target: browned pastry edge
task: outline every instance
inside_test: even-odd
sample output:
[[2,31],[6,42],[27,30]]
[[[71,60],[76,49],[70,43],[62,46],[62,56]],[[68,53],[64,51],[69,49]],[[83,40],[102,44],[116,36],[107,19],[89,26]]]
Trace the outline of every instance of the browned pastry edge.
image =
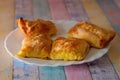
[[103,48],[110,43],[110,42],[115,36],[115,32],[112,30],[107,30],[100,27],[94,24],[87,22],[80,22],[78,23],[69,30],[67,34],[69,38],[70,37],[73,37],[83,39],[89,42],[91,46],[95,47],[96,48]]

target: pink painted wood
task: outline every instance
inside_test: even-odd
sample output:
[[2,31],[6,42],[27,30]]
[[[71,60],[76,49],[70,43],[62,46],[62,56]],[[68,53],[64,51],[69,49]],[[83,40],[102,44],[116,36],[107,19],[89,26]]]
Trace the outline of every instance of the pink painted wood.
[[70,18],[68,13],[66,9],[64,4],[64,0],[48,0],[51,12],[51,15],[53,19],[60,20],[69,20]]
[[82,64],[84,65],[80,65],[68,66],[64,68],[65,70],[67,80],[92,80],[92,78],[89,71],[88,72],[88,68],[87,64]]

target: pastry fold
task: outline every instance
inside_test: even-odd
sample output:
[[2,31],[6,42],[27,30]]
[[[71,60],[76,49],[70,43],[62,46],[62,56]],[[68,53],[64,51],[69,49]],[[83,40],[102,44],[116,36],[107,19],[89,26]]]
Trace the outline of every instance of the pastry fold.
[[115,34],[115,32],[111,30],[108,30],[101,28],[98,26],[94,24],[87,22],[80,22],[78,23],[74,26],[68,31],[67,35],[69,38],[73,38],[71,37],[87,40],[85,41],[89,42],[90,45],[97,48],[103,48],[108,44],[109,44],[110,41],[114,38]]
[[21,18],[17,20],[17,24],[20,29],[25,35],[25,37],[22,42],[22,46],[20,50],[16,55],[18,57],[34,58],[47,59],[49,58],[51,49],[52,45],[51,47],[52,43],[51,36],[55,34],[56,34],[57,30],[55,24],[50,21],[38,19],[33,21],[27,20],[23,20],[25,19]]
[[18,26],[21,30],[26,36],[35,36],[41,34],[45,34],[46,33],[50,36],[54,35],[58,32],[57,31],[55,24],[53,22],[46,20],[39,19],[31,21],[29,20],[24,20],[23,18],[19,18],[17,21],[17,24]]
[[53,41],[52,48],[50,55],[50,58],[54,60],[71,60],[69,61],[74,60],[83,60],[86,56],[87,55],[90,48],[89,49],[89,45],[85,40],[74,38],[70,38],[58,37],[57,39]]
[[51,50],[52,40],[51,42],[50,36],[49,36],[46,34],[40,34],[40,35],[33,37],[25,37],[23,41],[22,40],[22,45],[21,50],[15,55],[18,57],[33,58],[48,59],[50,55],[49,55]]

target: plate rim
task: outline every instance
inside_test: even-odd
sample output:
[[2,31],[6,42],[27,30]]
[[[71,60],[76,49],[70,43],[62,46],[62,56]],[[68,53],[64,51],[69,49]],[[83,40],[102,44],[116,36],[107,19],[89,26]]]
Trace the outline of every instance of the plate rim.
[[[57,64],[59,63],[52,65],[54,64],[48,64],[50,65],[46,64],[43,64],[33,63],[26,61],[23,60],[23,59],[16,57],[14,57],[16,56],[12,54],[7,47],[7,41],[12,34],[14,34],[15,31],[19,30],[18,26],[17,28],[13,30],[9,33],[8,34],[5,38],[4,41],[4,47],[6,50],[8,54],[9,52],[9,56],[10,55],[14,58],[22,62],[29,64],[40,66],[49,66],[53,67],[60,66],[64,66],[73,65],[82,64],[86,63],[91,62],[100,58],[106,54],[107,53],[110,47],[110,43],[107,47],[108,47],[108,50],[105,51],[107,52],[103,52],[105,53],[100,56],[94,59],[90,60],[83,61],[85,60],[79,61],[70,61],[72,62],[71,64],[69,60],[69,63],[65,64]],[[65,21],[67,21],[65,20],[51,20],[55,22],[62,21],[60,22]],[[66,20],[69,21],[69,22],[72,21],[74,20]],[[73,62],[77,62],[78,63],[73,63]],[[77,21],[73,21],[75,22],[77,22]],[[29,59],[31,59],[30,57]],[[40,58],[39,60],[41,60]],[[25,57],[25,59],[26,59],[26,58]],[[57,60],[56,59],[56,61],[57,61]]]

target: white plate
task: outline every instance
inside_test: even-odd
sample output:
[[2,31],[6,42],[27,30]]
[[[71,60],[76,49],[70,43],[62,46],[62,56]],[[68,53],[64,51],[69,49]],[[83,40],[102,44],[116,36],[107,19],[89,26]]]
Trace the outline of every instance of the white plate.
[[[5,39],[4,44],[4,46],[8,53],[15,58],[19,60],[29,64],[33,64],[41,66],[64,66],[76,64],[81,64],[93,61],[100,58],[101,57],[105,54],[106,54],[110,46],[109,44],[107,47],[106,47],[102,49],[91,48],[89,53],[85,59],[81,61],[65,61],[49,60],[43,60],[35,58],[18,58],[14,55],[17,53],[18,53],[21,48],[21,41],[22,41],[24,37],[22,32],[17,28],[18,29],[16,29],[9,33]],[[56,24],[58,32],[57,35],[56,35],[52,38],[55,38],[59,36],[63,36],[66,37],[66,33],[71,27],[77,23],[76,21],[65,21],[61,20],[63,21],[52,21]]]

